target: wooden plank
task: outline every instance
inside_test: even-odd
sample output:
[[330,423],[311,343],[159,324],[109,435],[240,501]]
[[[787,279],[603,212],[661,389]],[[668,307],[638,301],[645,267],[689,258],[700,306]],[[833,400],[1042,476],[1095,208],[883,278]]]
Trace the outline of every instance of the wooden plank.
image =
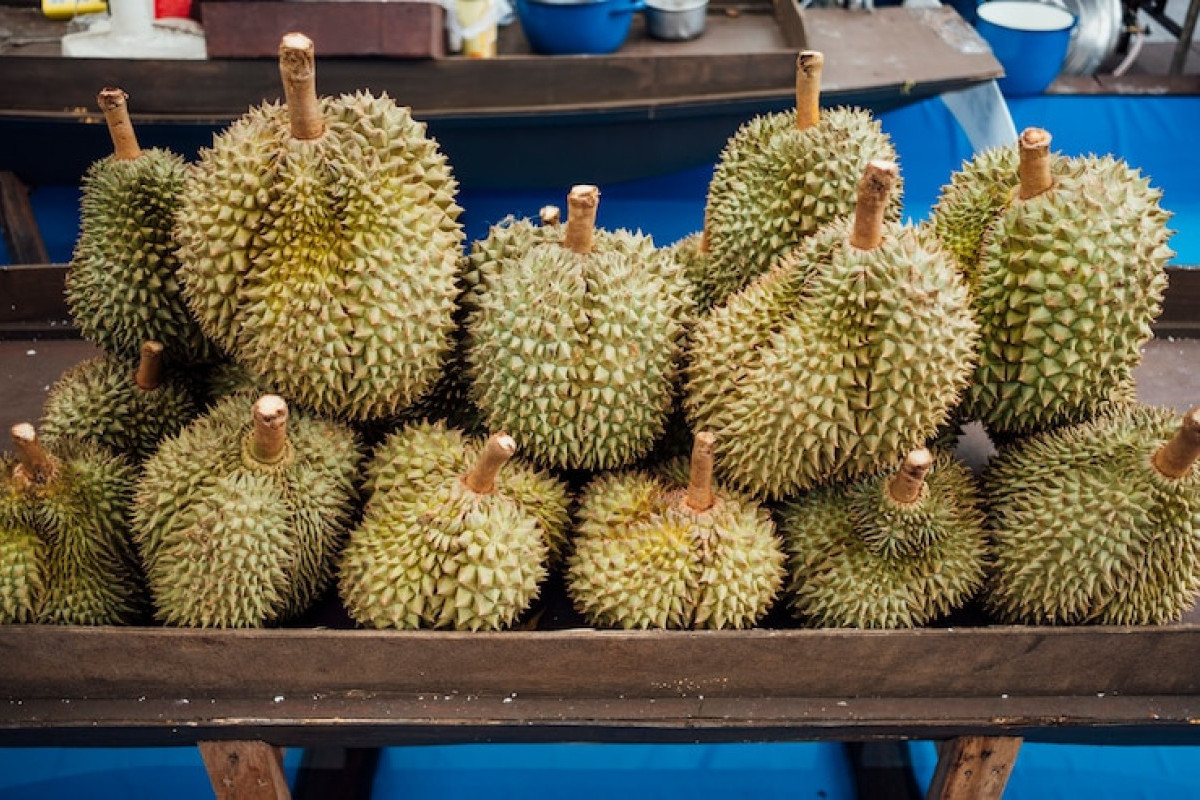
[[957,738],[945,743],[940,749],[937,767],[926,795],[927,800],[1000,800],[1023,740],[1018,737],[998,737],[968,736]]
[[[30,202],[27,188],[13,172],[0,169],[0,226],[11,262],[19,264],[43,264],[50,261]],[[0,292],[0,297],[7,296]]]
[[198,743],[217,800],[291,800],[282,765],[282,750],[260,741],[203,741]]
[[804,19],[804,12],[795,0],[774,0],[774,16],[787,46],[798,51],[808,48],[808,37],[805,30]]

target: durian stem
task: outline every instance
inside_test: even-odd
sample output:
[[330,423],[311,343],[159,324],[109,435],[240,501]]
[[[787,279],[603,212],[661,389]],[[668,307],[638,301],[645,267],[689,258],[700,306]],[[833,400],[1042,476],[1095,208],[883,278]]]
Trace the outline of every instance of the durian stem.
[[570,191],[567,198],[568,214],[563,245],[577,254],[586,255],[592,251],[599,195],[598,187],[591,185],[575,185]]
[[891,500],[900,505],[908,505],[917,501],[920,497],[924,481],[933,464],[933,457],[929,449],[921,448],[909,453],[898,472],[887,481],[886,489]]
[[824,58],[822,53],[817,51],[801,51],[797,58],[797,64],[795,85],[796,103],[796,128],[801,131],[816,126],[820,120],[820,85]]
[[38,438],[33,425],[26,423],[18,423],[11,428],[11,434],[15,450],[25,477],[35,483],[44,483],[52,478],[56,470],[56,461],[44,448]]
[[1031,127],[1023,131],[1019,140],[1019,175],[1020,185],[1018,196],[1022,199],[1030,199],[1050,189],[1053,184],[1051,169],[1052,163],[1050,149],[1051,135],[1043,129]]
[[279,53],[280,68],[290,122],[291,135],[296,139],[307,140],[319,138],[324,133],[325,125],[316,91],[315,76],[315,54],[313,42],[305,35],[293,32],[282,36]]
[[135,160],[142,154],[128,111],[127,104],[128,95],[120,88],[105,88],[100,91],[97,99],[100,107],[104,113],[109,132],[114,146],[114,159],[119,160]]
[[1200,407],[1195,407],[1184,415],[1180,428],[1172,438],[1161,447],[1154,455],[1152,462],[1155,468],[1165,477],[1179,479],[1185,477],[1200,456]]
[[691,456],[689,480],[684,503],[693,511],[702,512],[709,510],[716,502],[713,490],[714,454],[714,435],[710,432],[704,431],[696,434]]
[[560,224],[561,220],[561,211],[558,206],[548,205],[541,208],[539,213],[540,221],[542,226],[556,226]]
[[161,343],[153,341],[147,341],[141,346],[140,359],[134,378],[135,384],[144,391],[150,392],[158,389],[162,382],[163,370],[163,361],[162,357],[164,348]]
[[462,479],[467,488],[478,494],[491,494],[495,488],[495,480],[501,468],[515,454],[516,444],[512,437],[504,433],[494,433],[487,441],[477,463]]
[[286,425],[288,414],[288,407],[286,402],[281,396],[268,394],[261,397],[255,402],[252,412],[253,422],[253,431],[251,453],[254,459],[264,464],[272,464],[280,460],[286,451],[287,439]]
[[877,160],[872,160],[868,164],[863,176],[858,185],[852,232],[849,243],[860,250],[870,250],[879,246],[883,239],[883,225],[887,209],[890,193],[898,175],[898,166],[893,162]]
[[701,238],[697,249],[700,254],[707,254],[710,250],[710,239],[707,221],[701,231]]

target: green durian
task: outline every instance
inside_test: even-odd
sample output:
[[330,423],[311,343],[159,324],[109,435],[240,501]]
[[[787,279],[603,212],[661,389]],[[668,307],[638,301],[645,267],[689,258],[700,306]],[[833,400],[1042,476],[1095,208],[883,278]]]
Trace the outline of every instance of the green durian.
[[153,452],[161,440],[176,433],[200,411],[188,385],[177,375],[167,371],[163,363],[163,346],[156,342],[145,342],[137,365],[107,354],[85,361],[68,370],[51,388],[45,404],[41,435],[48,443],[68,435],[94,442],[139,464]]
[[493,278],[482,278],[487,289],[476,294],[468,332],[472,395],[490,429],[508,431],[531,458],[542,465],[573,469],[601,469],[627,465],[648,453],[662,431],[671,406],[679,345],[692,304],[691,291],[678,265],[655,247],[649,237],[623,232],[601,234],[593,228],[599,192],[594,186],[577,186],[571,191],[568,220],[560,241],[535,245],[519,259],[491,266]]
[[[699,295],[717,305],[763,272],[780,256],[825,225],[854,211],[857,182],[871,160],[896,161],[896,153],[890,139],[867,111],[845,108],[819,110],[820,77],[823,66],[823,54],[804,50],[797,59],[797,110],[756,117],[736,132],[720,155],[709,189],[705,215],[705,231],[709,251],[704,278],[699,283]],[[898,181],[886,211],[888,220],[899,220],[902,192]]]
[[510,459],[517,447],[512,437],[496,433],[484,442],[438,424],[418,423],[395,432],[375,454],[368,469],[370,497],[362,522],[353,532],[340,561],[340,590],[344,605],[357,623],[378,628],[449,628],[465,630],[492,630],[510,627],[536,598],[552,552],[560,552],[565,544],[569,499],[564,486],[544,473]]
[[784,555],[769,515],[750,498],[712,484],[713,436],[705,431],[697,435],[689,470],[684,460],[667,468],[666,476],[637,471],[599,475],[586,489],[580,504],[578,530],[567,567],[567,589],[578,611],[592,624],[603,627],[713,629],[751,627],[766,614],[782,582]]
[[780,528],[789,557],[786,597],[793,614],[805,624],[820,627],[901,628],[920,626],[961,607],[984,586],[989,549],[977,490],[971,472],[947,452],[922,449],[912,451],[898,467],[845,485],[818,488],[785,505]]
[[387,97],[360,93],[316,99],[311,42],[298,34],[288,34],[280,51],[289,105],[267,104],[253,109],[214,139],[213,148],[204,150],[186,184],[177,233],[186,299],[206,332],[239,363],[291,401],[323,413],[359,421],[393,416],[430,390],[452,345],[455,280],[463,236],[455,197],[457,186],[444,155],[408,111]]
[[127,461],[91,443],[64,437],[45,450],[30,424],[15,425],[11,433],[19,459],[0,454],[0,623],[49,623],[87,625],[131,624],[139,620],[145,611],[145,591],[129,534],[128,517],[135,472]]
[[1143,345],[1152,337],[1151,323],[1158,314],[1166,282],[1164,266],[1173,253],[1167,246],[1169,214],[1158,206],[1161,193],[1123,162],[1109,157],[1069,158],[1050,152],[1050,134],[1031,127],[1023,132],[1018,146],[981,153],[950,179],[931,215],[931,227],[957,259],[969,283],[981,331],[980,360],[963,402],[962,415],[980,420],[994,434],[1021,434],[1088,419],[1110,402],[1128,394]]
[[891,465],[935,435],[948,421],[974,365],[977,330],[964,283],[945,254],[918,230],[884,222],[895,165],[873,161],[863,179],[855,219],[834,222],[814,235],[770,271],[698,322],[692,332],[684,407],[694,428],[711,430],[717,435],[718,463],[725,480],[757,496],[780,498],[835,480],[852,480]]
[[225,398],[173,438],[165,441],[146,463],[135,496],[133,533],[145,566],[158,618],[166,624],[193,627],[258,627],[287,620],[309,609],[332,581],[336,557],[352,519],[360,455],[357,437],[348,427],[299,412],[291,413],[281,397],[267,394],[254,402],[242,393]]
[[72,317],[83,336],[119,358],[135,360],[144,341],[161,341],[171,357],[183,364],[216,357],[216,352],[186,307],[177,273],[179,265],[172,233],[187,171],[183,158],[169,151],[156,148],[141,151],[129,118],[124,91],[105,88],[99,96],[115,146],[115,154],[93,164],[83,178],[80,206],[80,230],[66,279],[66,299]]
[[1038,434],[999,452],[984,472],[984,490],[996,563],[986,599],[987,608],[1001,621],[1036,624],[1159,624],[1177,620],[1195,603],[1200,587],[1200,471],[1194,463],[1200,454],[1200,407],[1186,413],[1181,427],[1177,413],[1168,409],[1134,405],[1111,408],[1091,421]]

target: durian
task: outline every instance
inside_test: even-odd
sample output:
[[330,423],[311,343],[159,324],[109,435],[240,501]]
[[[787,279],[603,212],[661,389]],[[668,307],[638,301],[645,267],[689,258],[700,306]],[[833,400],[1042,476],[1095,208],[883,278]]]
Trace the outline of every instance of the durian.
[[358,623],[379,628],[449,628],[471,630],[492,630],[510,627],[537,596],[552,549],[560,551],[565,540],[568,500],[565,488],[553,478],[510,459],[517,447],[512,437],[497,433],[483,443],[438,424],[418,423],[395,432],[374,456],[368,470],[371,495],[361,524],[352,533],[341,559],[340,590],[345,607]]
[[936,434],[956,406],[974,363],[977,326],[970,313],[966,287],[945,254],[917,230],[884,221],[896,165],[872,161],[863,178],[854,219],[835,222],[818,232],[770,271],[698,322],[691,335],[685,409],[694,428],[714,431],[721,474],[737,487],[761,497],[780,498],[833,480],[850,480],[892,465]]
[[63,437],[48,450],[39,441],[32,425],[21,423],[11,429],[17,457],[0,456],[0,623],[49,623],[91,625],[135,623],[145,611],[145,594],[137,560],[129,538],[128,517],[135,473],[131,465],[94,444]]
[[360,455],[356,437],[347,427],[289,410],[280,396],[265,395],[252,404],[243,394],[233,394],[164,443],[146,463],[135,494],[134,537],[144,562],[158,618],[166,624],[195,627],[257,627],[294,617],[309,608],[332,581],[336,556],[351,522]]
[[1200,408],[1191,409],[1180,424],[1176,411],[1133,404],[1108,410],[1091,421],[1038,434],[999,452],[983,475],[989,530],[994,540],[995,566],[986,600],[989,610],[1001,621],[1037,624],[1161,624],[1179,619],[1194,603],[1200,590],[1200,470],[1194,464],[1200,453]]
[[677,357],[685,319],[692,309],[690,289],[677,264],[655,250],[650,238],[622,231],[602,234],[594,228],[599,193],[595,186],[577,186],[570,192],[568,218],[560,242],[537,243],[519,259],[491,265],[472,301],[477,307],[469,318],[468,357],[473,380],[472,395],[490,429],[508,431],[530,457],[542,465],[574,469],[601,469],[626,465],[647,454],[662,431],[671,405]]
[[785,594],[795,616],[806,624],[821,627],[898,628],[921,626],[962,606],[983,587],[989,550],[977,491],[970,471],[946,452],[932,453],[923,447],[909,454],[899,467],[846,485],[815,489],[784,507],[781,530],[789,558],[789,580]]
[[358,421],[395,415],[431,388],[451,345],[456,273],[462,238],[455,182],[445,157],[408,110],[387,97],[361,93],[317,100],[312,43],[300,34],[287,34],[280,49],[288,105],[268,104],[255,108],[214,139],[188,179],[177,232],[185,296],[205,331],[235,359],[289,400],[318,411]]
[[[681,480],[639,471],[599,475],[586,489],[579,510],[579,527],[568,562],[567,587],[576,608],[595,626],[629,628],[743,628],[752,626],[766,614],[782,581],[784,556],[769,515],[748,497],[713,485],[713,436],[707,432],[697,433],[688,478]],[[676,477],[684,470],[674,467]]]
[[68,370],[52,387],[45,404],[41,435],[48,443],[67,435],[95,442],[138,463],[150,455],[161,440],[176,433],[199,412],[190,389],[180,377],[167,371],[163,363],[163,346],[157,342],[144,342],[137,366],[109,354],[85,361]]
[[[858,181],[870,160],[896,161],[896,153],[890,139],[867,111],[842,107],[822,112],[819,106],[820,80],[824,58],[820,52],[804,51],[798,55],[796,81],[797,110],[760,116],[745,124],[728,142],[718,161],[708,192],[705,216],[707,263],[695,266],[705,272],[698,291],[701,298],[717,304],[767,270],[776,259],[824,225],[853,212]],[[901,190],[898,180],[886,211],[889,220],[899,219]]]
[[83,335],[120,359],[135,360],[144,341],[161,341],[170,356],[182,364],[214,357],[217,353],[187,309],[177,274],[179,264],[172,235],[187,169],[183,158],[162,148],[140,149],[130,120],[124,91],[112,88],[100,91],[99,104],[104,111],[115,148],[114,154],[91,165],[83,179],[80,206],[80,232],[66,277],[66,296],[71,315]]
[[1166,281],[1163,267],[1173,252],[1167,247],[1169,214],[1159,207],[1160,192],[1123,162],[1109,157],[1069,158],[1050,152],[1050,134],[1031,127],[1022,133],[1018,147],[983,152],[951,178],[931,216],[932,228],[957,259],[968,280],[981,328],[980,360],[962,407],[963,416],[981,420],[992,434],[1020,434],[1087,419],[1111,401],[1125,398],[1132,383],[1131,370],[1140,362],[1142,346],[1152,337],[1150,325],[1159,312]]

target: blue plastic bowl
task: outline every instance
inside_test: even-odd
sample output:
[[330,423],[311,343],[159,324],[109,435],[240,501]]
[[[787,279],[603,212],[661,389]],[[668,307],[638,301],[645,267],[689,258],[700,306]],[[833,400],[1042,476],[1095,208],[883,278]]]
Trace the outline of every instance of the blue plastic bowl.
[[1023,96],[1040,94],[1052,83],[1062,69],[1076,21],[1074,14],[1056,6],[1020,0],[994,0],[977,6],[977,30],[988,43],[1007,74],[997,83],[1006,96]]
[[516,7],[525,35],[534,51],[543,54],[602,54],[614,52],[621,47],[627,37],[633,14],[646,8],[642,0],[560,0],[516,0]]

